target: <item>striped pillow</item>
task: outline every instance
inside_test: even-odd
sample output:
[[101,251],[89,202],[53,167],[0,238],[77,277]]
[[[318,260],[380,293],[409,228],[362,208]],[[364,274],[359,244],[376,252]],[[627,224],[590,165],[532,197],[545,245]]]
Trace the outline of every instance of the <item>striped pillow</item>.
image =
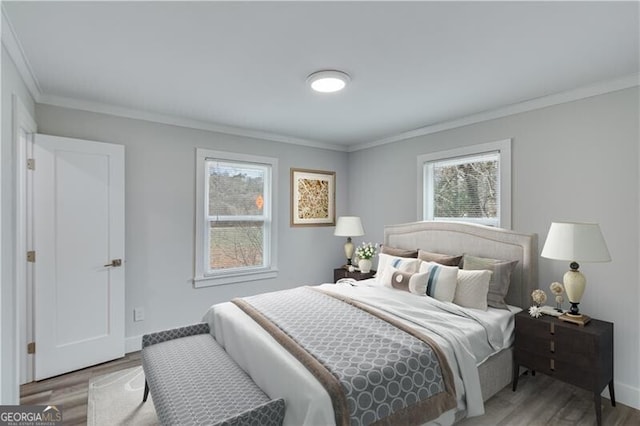
[[434,262],[422,262],[419,269],[419,273],[427,273],[428,277],[426,283],[425,294],[443,302],[452,302],[454,298],[457,284],[457,276],[459,267],[447,266]]
[[394,256],[382,253],[378,255],[377,277],[383,277],[386,269],[391,266],[401,271],[406,272],[413,273],[417,272],[420,262],[420,260],[413,258],[407,258]]

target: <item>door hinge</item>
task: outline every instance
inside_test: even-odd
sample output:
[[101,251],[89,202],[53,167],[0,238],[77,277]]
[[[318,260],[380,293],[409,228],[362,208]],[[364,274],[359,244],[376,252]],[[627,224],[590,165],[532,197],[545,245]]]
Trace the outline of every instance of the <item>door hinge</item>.
[[27,254],[27,262],[30,262],[35,263],[36,259],[36,252],[34,251],[28,251]]
[[29,159],[27,159],[27,169],[30,170],[35,170],[35,159],[31,158]]
[[31,342],[27,344],[27,354],[35,354],[36,349],[36,345],[35,342]]

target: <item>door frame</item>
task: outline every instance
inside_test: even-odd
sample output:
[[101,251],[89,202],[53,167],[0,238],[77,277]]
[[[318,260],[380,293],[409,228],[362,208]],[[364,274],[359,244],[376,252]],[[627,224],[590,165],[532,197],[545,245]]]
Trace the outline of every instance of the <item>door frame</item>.
[[31,156],[33,151],[33,136],[23,141],[20,136],[20,132],[23,128],[26,133],[32,135],[37,132],[37,124],[18,96],[13,93],[13,134],[15,153],[16,201],[15,211],[16,215],[15,265],[16,323],[17,344],[16,348],[17,376],[18,384],[28,383],[34,380],[34,356],[27,353],[27,343],[33,341],[34,336],[33,321],[33,266],[26,260],[27,251],[33,249],[33,241],[31,233],[32,225],[32,204],[30,200],[32,177],[28,174],[27,161]]

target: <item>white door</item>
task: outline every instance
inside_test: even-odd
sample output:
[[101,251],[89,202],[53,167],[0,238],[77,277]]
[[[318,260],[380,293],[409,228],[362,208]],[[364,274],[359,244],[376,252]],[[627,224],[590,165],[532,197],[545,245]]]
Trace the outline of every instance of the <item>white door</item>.
[[35,379],[39,380],[124,356],[124,146],[38,134],[35,138],[33,156],[36,162],[33,177],[33,246],[35,251],[34,275]]

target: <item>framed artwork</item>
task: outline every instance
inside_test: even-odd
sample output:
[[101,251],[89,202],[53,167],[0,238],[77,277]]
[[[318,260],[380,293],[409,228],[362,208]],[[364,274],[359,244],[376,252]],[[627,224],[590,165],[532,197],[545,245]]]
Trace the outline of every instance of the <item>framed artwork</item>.
[[326,171],[291,168],[291,226],[335,226],[335,172]]

